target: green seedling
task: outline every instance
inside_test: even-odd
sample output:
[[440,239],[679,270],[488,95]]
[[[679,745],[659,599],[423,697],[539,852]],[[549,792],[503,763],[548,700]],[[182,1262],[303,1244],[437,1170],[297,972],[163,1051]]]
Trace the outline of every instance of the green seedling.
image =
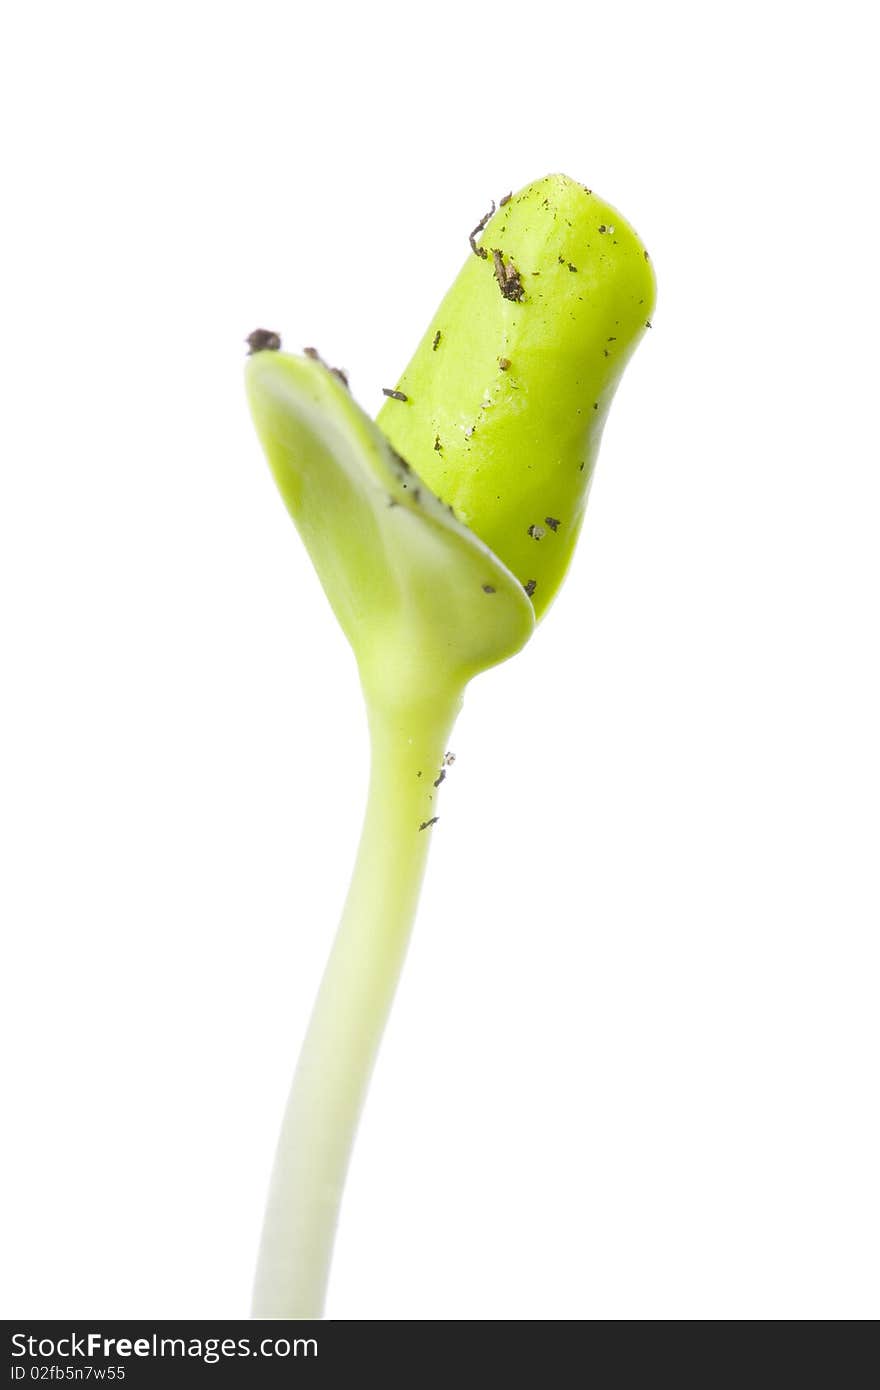
[[656,287],[646,251],[618,213],[571,179],[553,175],[508,198],[472,232],[468,259],[375,423],[354,403],[344,378],[309,350],[302,358],[281,353],[277,334],[253,333],[245,380],[254,421],[274,476],[356,658],[368,712],[372,759],[365,823],[340,926],[311,1019],[282,1124],[260,1250],[253,1308],[256,1317],[307,1319],[321,1316],[340,1201],[357,1122],[409,939],[438,805],[448,738],[469,679],[521,650],[563,579],[576,540],[604,420],[621,372],[650,320]]

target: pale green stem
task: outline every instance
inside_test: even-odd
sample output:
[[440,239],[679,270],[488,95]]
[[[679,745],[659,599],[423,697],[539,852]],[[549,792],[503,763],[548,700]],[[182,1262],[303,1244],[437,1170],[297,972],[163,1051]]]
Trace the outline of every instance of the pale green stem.
[[438,778],[449,732],[462,701],[459,688],[399,705],[368,696],[372,757],[366,817],[347,900],[306,1035],[285,1112],[271,1182],[255,1282],[253,1316],[259,1318],[312,1319],[321,1317],[339,1207],[358,1119],[406,953],[433,828],[418,828],[436,814]]

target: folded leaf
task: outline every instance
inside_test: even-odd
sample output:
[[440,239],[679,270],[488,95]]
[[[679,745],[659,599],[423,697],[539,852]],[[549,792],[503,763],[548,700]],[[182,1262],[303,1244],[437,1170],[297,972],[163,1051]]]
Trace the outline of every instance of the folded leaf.
[[262,350],[247,360],[246,381],[253,418],[277,484],[307,548],[329,600],[354,649],[363,675],[373,688],[380,682],[401,699],[435,673],[441,682],[451,678],[461,683],[519,650],[534,629],[534,612],[522,586],[498,558],[437,498],[354,401],[339,377],[315,359]]

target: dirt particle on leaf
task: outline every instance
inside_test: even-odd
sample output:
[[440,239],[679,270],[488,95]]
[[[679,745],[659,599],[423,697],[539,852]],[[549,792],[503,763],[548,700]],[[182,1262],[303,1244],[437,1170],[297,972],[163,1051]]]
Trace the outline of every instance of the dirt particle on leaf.
[[440,328],[435,333],[432,343],[432,350],[436,351],[440,342],[442,334]]
[[433,447],[436,452],[442,452],[443,447],[440,440],[439,435],[436,435]]
[[341,368],[331,366],[323,358],[317,349],[311,345],[303,349],[303,355],[310,360],[318,363],[343,384],[346,389],[350,390],[349,382],[347,372]]
[[530,579],[525,582],[523,586],[526,593],[530,598],[534,595],[537,585],[536,579]]
[[493,594],[497,591],[493,585],[487,583],[482,585],[483,592],[487,594]]
[[395,450],[392,445],[388,445],[389,452],[393,458],[406,475],[412,472],[411,466],[405,458]]
[[434,780],[433,784],[435,788],[439,788],[439,787],[446,778],[446,773],[445,769],[441,768],[438,777]]
[[419,825],[419,832],[423,831],[431,827],[437,823],[439,819],[439,816],[435,816]]
[[476,246],[476,238],[485,228],[495,211],[495,204],[493,199],[489,212],[485,214],[478,224],[469,235],[469,243],[473,253],[482,259],[488,259],[488,254],[485,248]]
[[382,392],[386,397],[400,401],[406,402],[410,399],[405,393],[396,389],[386,388],[382,388]]
[[519,271],[510,259],[505,263],[502,251],[496,248],[492,250],[495,276],[503,297],[511,302],[520,302],[526,297]]
[[279,351],[281,347],[281,337],[277,332],[263,329],[256,329],[249,334],[245,340],[248,346],[248,354],[252,355],[264,351]]
[[513,196],[511,191],[502,197],[499,201],[499,207],[503,207],[506,206]]

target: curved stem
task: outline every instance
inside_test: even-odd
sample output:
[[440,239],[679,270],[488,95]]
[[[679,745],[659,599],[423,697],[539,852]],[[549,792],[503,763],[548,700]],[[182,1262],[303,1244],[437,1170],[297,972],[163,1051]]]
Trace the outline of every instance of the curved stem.
[[253,1317],[307,1319],[321,1316],[342,1190],[361,1108],[406,953],[432,833],[431,826],[419,829],[437,813],[435,785],[449,733],[462,700],[459,688],[391,708],[384,700],[368,697],[372,758],[366,818],[342,919],[313,1010],[284,1115],[271,1183],[255,1282]]

